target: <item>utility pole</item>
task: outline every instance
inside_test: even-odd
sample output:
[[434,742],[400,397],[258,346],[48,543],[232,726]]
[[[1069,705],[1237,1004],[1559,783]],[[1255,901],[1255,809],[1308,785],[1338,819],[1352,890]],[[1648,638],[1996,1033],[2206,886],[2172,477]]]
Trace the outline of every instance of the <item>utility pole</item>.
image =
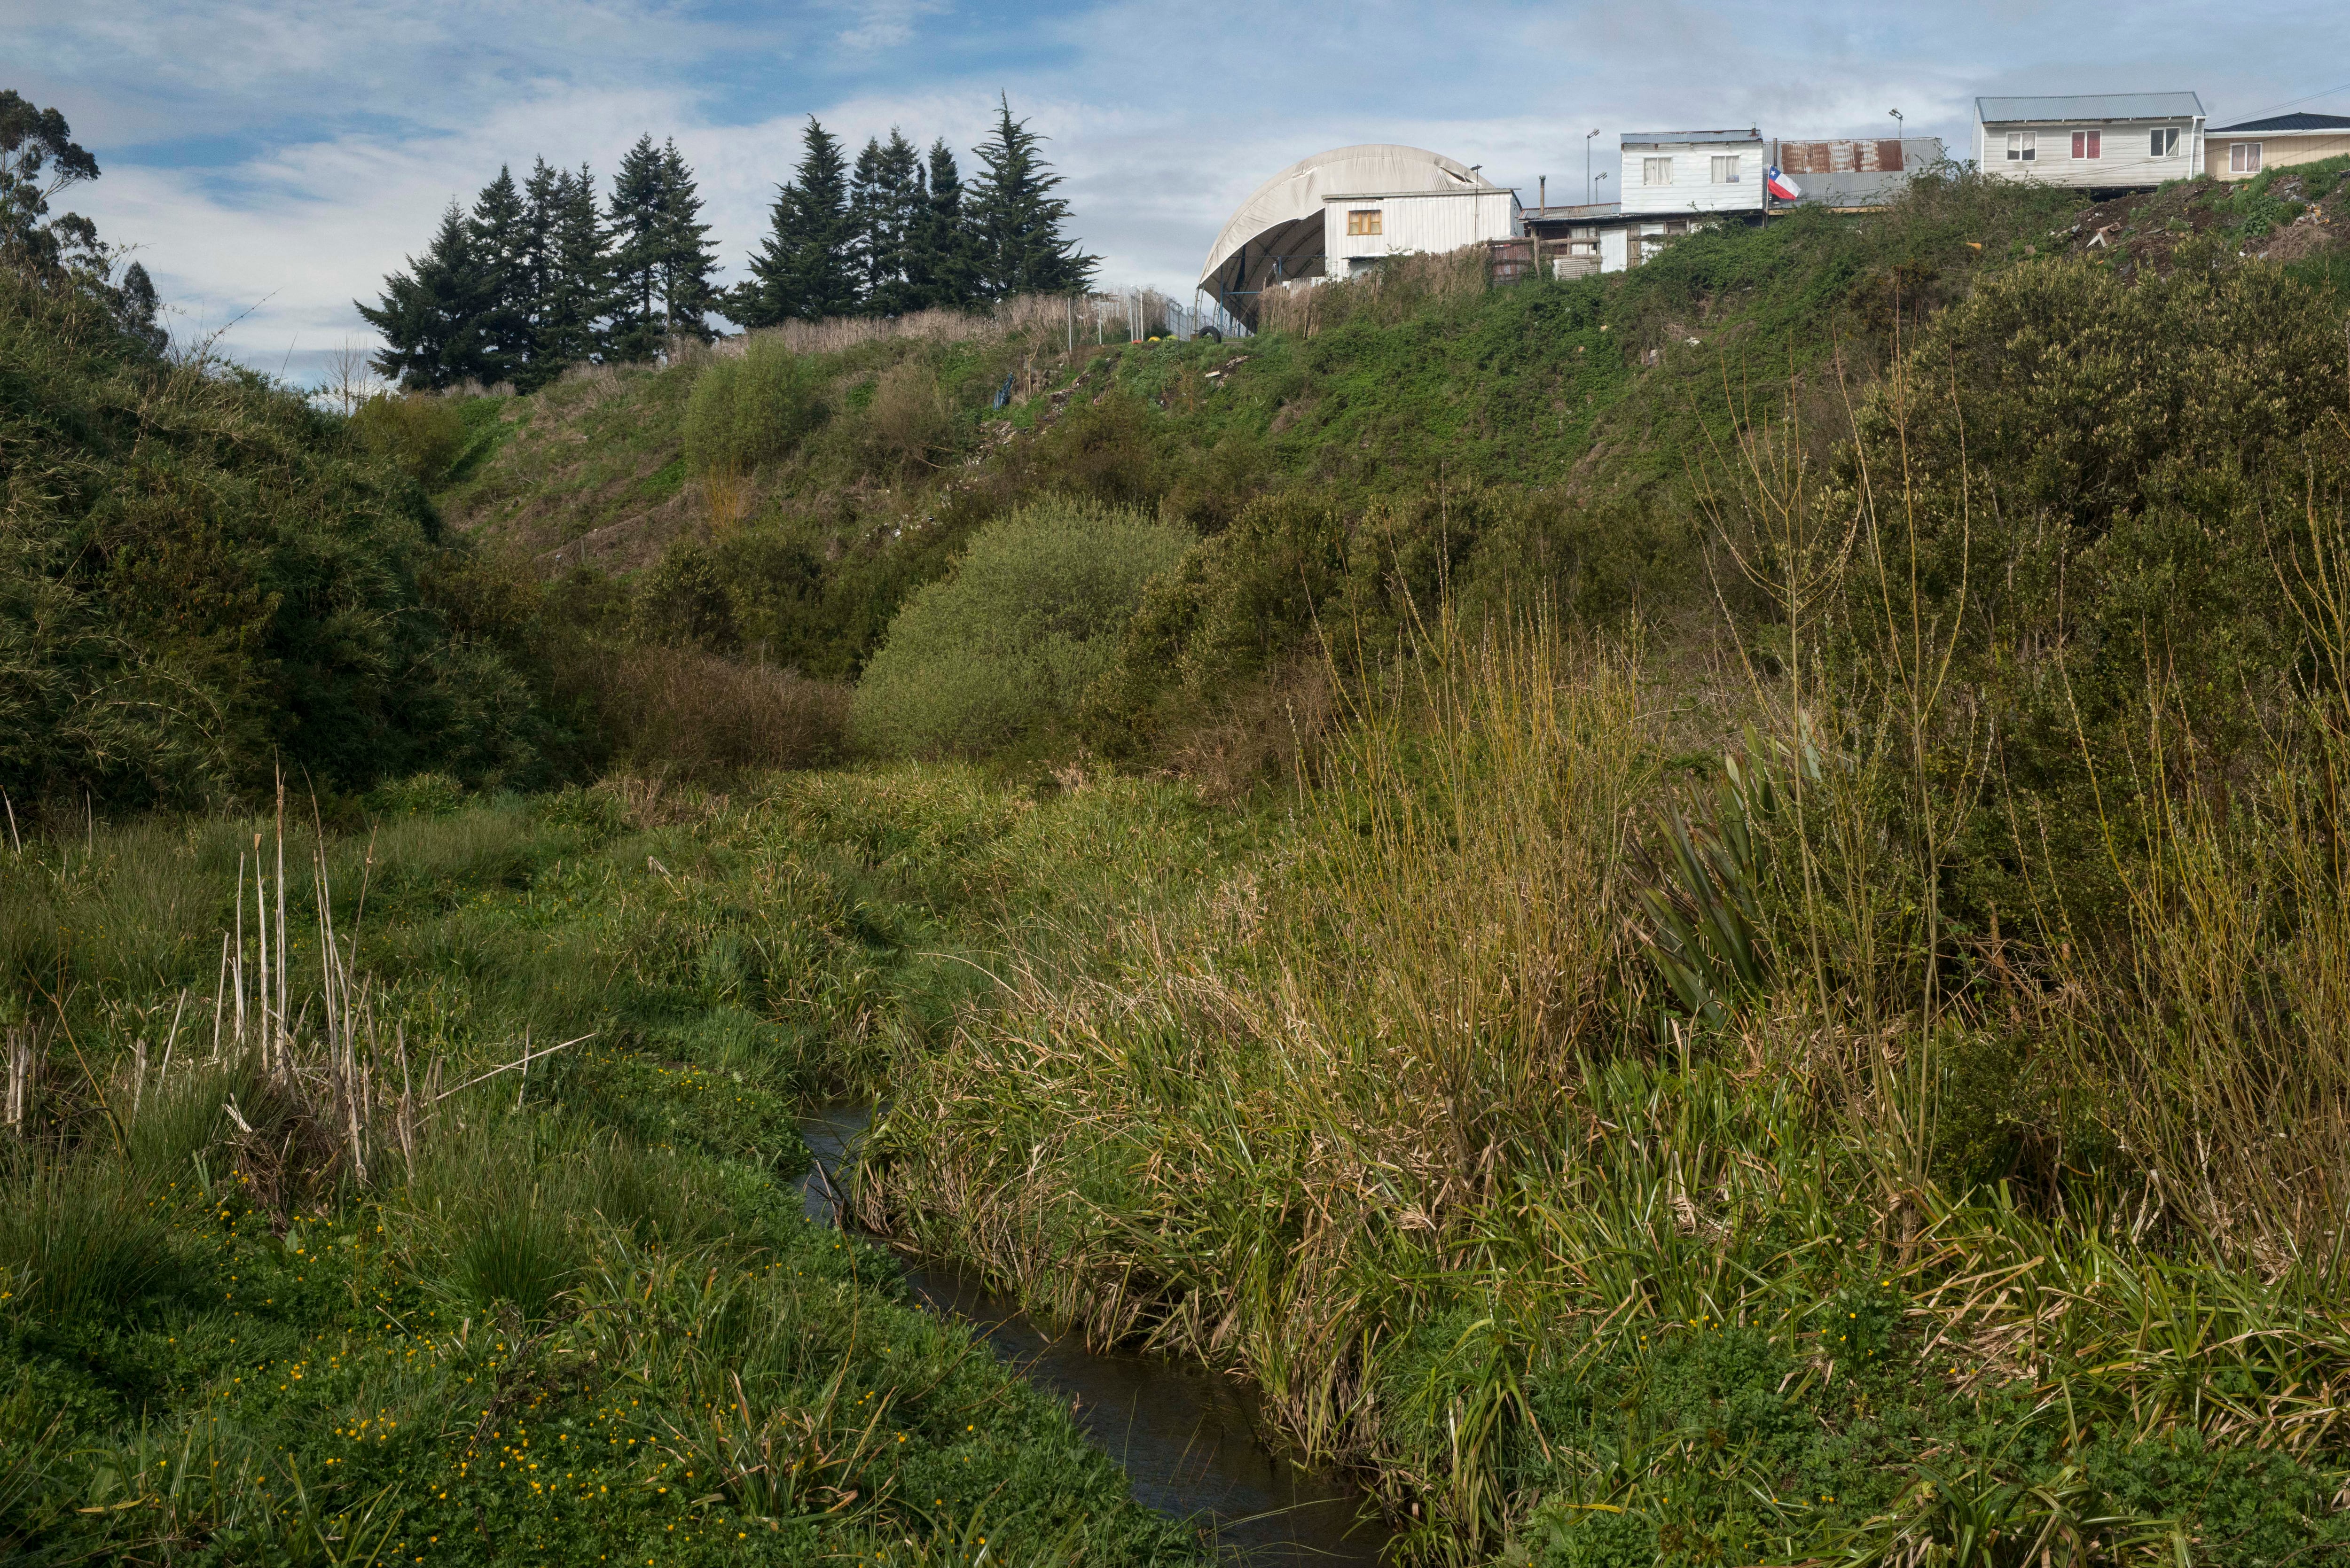
[[1592,170],[1592,141],[1600,132],[1598,128],[1594,128],[1586,136],[1586,205],[1594,204],[1595,199],[1593,192],[1594,187]]

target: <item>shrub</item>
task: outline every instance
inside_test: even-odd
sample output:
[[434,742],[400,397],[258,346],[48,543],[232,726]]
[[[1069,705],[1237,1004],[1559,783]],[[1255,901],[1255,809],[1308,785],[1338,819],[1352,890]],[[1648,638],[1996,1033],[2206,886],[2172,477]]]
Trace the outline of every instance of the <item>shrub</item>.
[[351,418],[351,429],[367,450],[389,460],[420,484],[431,484],[444,475],[465,445],[470,432],[455,401],[432,395],[385,395],[368,400]]
[[685,417],[685,449],[689,464],[697,473],[740,472],[788,457],[803,439],[825,423],[831,412],[821,369],[813,359],[791,353],[777,338],[754,337],[740,358],[718,360],[695,382]]
[[881,374],[869,401],[858,416],[857,443],[863,466],[869,472],[902,474],[910,468],[936,468],[959,443],[962,428],[933,367],[922,358],[909,358]]
[[594,685],[603,723],[619,760],[637,768],[706,777],[822,763],[837,754],[848,705],[847,688],[764,665],[740,663],[690,649],[639,647],[610,656],[600,665]]
[[429,764],[475,778],[535,767],[544,730],[509,627],[461,630],[441,587],[463,583],[467,552],[448,543],[419,489],[336,418],[254,374],[214,363],[166,364],[117,328],[102,306],[0,271],[0,449],[17,475],[0,543],[0,784],[18,805],[46,799],[131,805],[203,801],[267,785],[275,769],[343,789]]
[[1044,739],[1066,726],[1085,691],[1109,668],[1117,640],[1150,580],[1175,566],[1191,544],[1188,532],[1134,514],[1066,501],[1026,506],[980,530],[947,580],[923,587],[906,603],[860,682],[851,711],[852,735],[861,746],[895,755],[983,754]]

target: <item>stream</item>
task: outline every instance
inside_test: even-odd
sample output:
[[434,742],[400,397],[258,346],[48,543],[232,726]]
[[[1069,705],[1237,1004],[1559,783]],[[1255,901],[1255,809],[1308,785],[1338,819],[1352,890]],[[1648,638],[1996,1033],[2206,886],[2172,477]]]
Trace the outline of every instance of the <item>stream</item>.
[[[1338,1474],[1302,1469],[1269,1444],[1248,1392],[1202,1366],[1171,1358],[1089,1351],[1079,1334],[1047,1334],[1014,1305],[957,1272],[909,1260],[904,1275],[918,1303],[930,1312],[964,1321],[1029,1381],[1069,1402],[1075,1418],[1088,1438],[1125,1466],[1137,1502],[1198,1524],[1216,1540],[1223,1558],[1253,1568],[1314,1564],[1326,1568],[1373,1568],[1392,1532],[1378,1522],[1357,1523],[1367,1500],[1360,1488]],[[812,1220],[830,1224],[838,1219],[831,1174],[847,1169],[872,1111],[861,1106],[834,1106],[800,1119],[799,1129],[816,1158],[803,1184],[803,1209]]]

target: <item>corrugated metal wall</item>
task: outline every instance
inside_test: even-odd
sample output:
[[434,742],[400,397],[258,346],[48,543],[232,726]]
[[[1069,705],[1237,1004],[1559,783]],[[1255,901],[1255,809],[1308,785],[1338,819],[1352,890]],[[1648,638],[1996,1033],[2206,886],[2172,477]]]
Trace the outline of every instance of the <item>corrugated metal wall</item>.
[[[1504,189],[1460,194],[1419,193],[1326,200],[1324,210],[1326,254],[1335,261],[1413,253],[1444,253],[1483,241],[1512,236],[1523,226],[1514,222],[1513,194]],[[1347,233],[1349,212],[1378,210],[1383,232],[1376,235],[1351,235]]]
[[[1727,145],[1624,146],[1622,150],[1620,202],[1626,213],[1761,211],[1764,195],[1762,147],[1758,143]],[[1661,157],[1671,159],[1670,183],[1656,185],[1646,183],[1644,160]],[[1736,156],[1739,178],[1735,182],[1715,183],[1712,178],[1712,160],[1720,156]]]

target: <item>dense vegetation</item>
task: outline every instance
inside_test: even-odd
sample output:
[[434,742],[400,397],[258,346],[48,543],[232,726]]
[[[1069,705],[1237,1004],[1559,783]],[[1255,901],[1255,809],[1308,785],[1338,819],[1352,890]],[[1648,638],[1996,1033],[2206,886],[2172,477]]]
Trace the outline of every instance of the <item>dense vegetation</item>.
[[[20,777],[50,803],[5,884],[8,1049],[31,1075],[0,1233],[20,1395],[7,1408],[0,1519],[26,1551],[342,1557],[371,1542],[486,1557],[556,1533],[656,1554],[845,1555],[1171,1561],[1198,1543],[1121,1503],[1116,1475],[958,1335],[902,1311],[885,1253],[797,1220],[792,1111],[836,1094],[885,1102],[852,1194],[868,1231],[979,1270],[1045,1315],[1244,1376],[1301,1449],[1357,1466],[1422,1562],[2282,1564],[2350,1559],[2344,1211],[2350,1203],[2350,882],[2336,849],[2350,722],[2350,307],[2317,234],[2344,171],[2312,170],[2291,200],[2196,185],[2157,194],[2136,249],[2057,194],[1953,181],[1859,223],[1823,213],[1690,237],[1627,276],[1498,288],[1446,257],[1291,299],[1247,342],[1087,344],[1065,307],[780,330],[660,369],[597,368],[526,398],[414,400],[297,427],[274,469],[413,507],[422,646],[506,660],[543,757],[604,784],[524,796],[482,791],[524,764],[448,746],[472,777],[322,789],[311,829],[288,828],[288,916],[252,892],[254,769],[186,776],[228,815],[99,824],[96,808],[169,794],[78,766]],[[629,1438],[582,1491],[529,1495],[481,1465]],[[88,387],[166,385],[172,371],[85,336]],[[43,453],[140,452],[96,417],[19,438]],[[166,650],[148,624],[81,587],[84,624]],[[294,415],[269,389],[191,369],[186,389]],[[19,489],[26,518],[82,514]]]
[[473,779],[543,780],[563,741],[526,674],[514,589],[449,537],[417,484],[303,399],[242,370],[166,360],[90,292],[0,268],[0,462],[7,469],[6,529],[0,533],[0,784],[16,807],[202,803],[257,790],[280,768],[331,791],[434,764]]

